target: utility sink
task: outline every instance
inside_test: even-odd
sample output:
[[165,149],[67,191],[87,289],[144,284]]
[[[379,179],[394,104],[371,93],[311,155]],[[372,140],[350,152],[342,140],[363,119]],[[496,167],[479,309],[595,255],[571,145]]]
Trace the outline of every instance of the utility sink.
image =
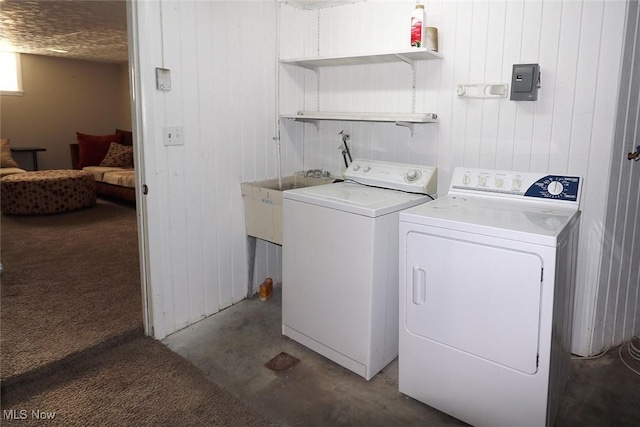
[[282,178],[282,190],[279,189],[279,183],[277,178],[263,181],[249,182],[241,184],[244,201],[247,235],[281,245],[282,245],[282,191],[332,183],[335,179],[331,177],[314,177],[298,174]]

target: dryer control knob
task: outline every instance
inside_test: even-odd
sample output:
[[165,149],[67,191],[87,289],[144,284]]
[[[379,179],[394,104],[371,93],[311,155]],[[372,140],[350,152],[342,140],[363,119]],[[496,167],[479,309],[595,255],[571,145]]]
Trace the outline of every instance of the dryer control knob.
[[370,171],[372,169],[368,166],[365,166],[363,169],[363,170],[365,173]]
[[471,179],[469,175],[467,174],[465,174],[462,178],[462,184],[467,185],[471,182]]
[[358,171],[360,168],[361,167],[357,164],[355,165],[354,165],[353,169],[354,171]]
[[553,181],[548,185],[547,189],[550,194],[555,196],[559,195],[563,192],[564,188],[563,184],[557,181]]

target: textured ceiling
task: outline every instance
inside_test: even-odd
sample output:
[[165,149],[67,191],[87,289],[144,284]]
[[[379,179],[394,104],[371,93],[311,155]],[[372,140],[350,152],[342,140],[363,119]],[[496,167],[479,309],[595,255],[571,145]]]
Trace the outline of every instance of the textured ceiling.
[[[0,0],[0,51],[8,51],[107,62],[128,62],[128,47],[126,13],[126,0]],[[365,0],[279,0],[284,2],[307,8],[324,7],[359,2]],[[49,49],[57,49],[69,51],[65,53],[53,52]]]
[[[122,0],[114,1],[92,0],[0,0],[0,51],[8,51],[107,62],[128,62],[128,49],[126,11],[126,2]],[[68,53],[57,53],[48,49],[68,50]]]

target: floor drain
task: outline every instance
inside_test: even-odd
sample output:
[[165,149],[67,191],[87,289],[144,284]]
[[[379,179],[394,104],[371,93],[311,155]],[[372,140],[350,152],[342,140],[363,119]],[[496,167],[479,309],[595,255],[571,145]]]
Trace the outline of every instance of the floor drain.
[[281,352],[281,353],[277,355],[267,362],[264,366],[271,370],[276,371],[283,371],[293,366],[299,362],[300,360],[290,355],[285,352]]

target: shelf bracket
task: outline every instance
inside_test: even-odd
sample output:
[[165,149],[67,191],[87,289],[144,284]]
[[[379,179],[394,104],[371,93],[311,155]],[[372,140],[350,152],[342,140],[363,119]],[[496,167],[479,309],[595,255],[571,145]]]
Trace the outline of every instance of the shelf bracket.
[[395,56],[402,61],[410,65],[412,69],[415,69],[415,61],[406,56],[403,55],[398,53],[395,53]]
[[414,123],[410,122],[402,121],[396,121],[395,123],[397,126],[401,126],[409,128],[411,132],[411,135],[413,138],[414,134]]
[[301,62],[296,62],[284,65],[291,65],[302,68],[306,70],[308,70],[313,71],[317,76],[319,73],[319,67],[312,65],[310,65],[304,61],[299,61]]
[[319,131],[319,125],[318,120],[314,119],[308,119],[298,118],[293,119],[296,121],[300,121],[300,122],[313,124],[316,128],[317,131]]

